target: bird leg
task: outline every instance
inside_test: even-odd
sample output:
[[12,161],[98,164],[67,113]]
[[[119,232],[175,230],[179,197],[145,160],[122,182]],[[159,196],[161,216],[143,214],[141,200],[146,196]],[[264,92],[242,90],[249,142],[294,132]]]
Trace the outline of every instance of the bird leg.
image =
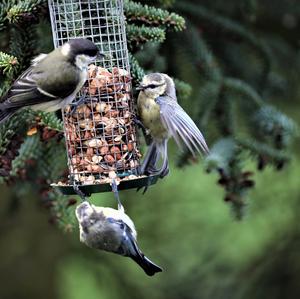
[[141,129],[142,131],[147,145],[151,144],[152,140],[152,138],[149,131],[144,125],[140,119],[139,120],[138,116],[135,116],[133,119],[134,124],[138,126],[137,127]]
[[116,182],[115,179],[112,179],[111,185],[112,189],[113,192],[118,204],[118,210],[120,210],[124,212],[124,208],[121,202],[119,195],[118,187]]
[[80,105],[84,104],[86,97],[87,93],[87,89],[84,89],[84,90],[81,97],[76,101],[71,103],[72,107],[72,108],[70,112],[70,115],[73,115],[77,109]]
[[80,191],[78,184],[77,186],[74,181],[73,188],[76,194],[80,197],[82,201],[87,201],[87,198],[85,198],[90,196],[90,194],[88,194],[84,193],[81,189]]
[[147,129],[146,128],[140,119],[136,116],[133,118],[134,125],[135,124],[144,131],[147,132]]

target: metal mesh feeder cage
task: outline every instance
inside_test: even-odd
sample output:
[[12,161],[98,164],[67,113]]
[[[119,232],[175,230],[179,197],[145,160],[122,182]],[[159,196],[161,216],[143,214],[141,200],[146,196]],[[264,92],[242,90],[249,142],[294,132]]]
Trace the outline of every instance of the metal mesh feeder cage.
[[89,66],[88,72],[89,76],[87,82],[79,94],[77,99],[83,99],[83,104],[73,109],[71,104],[63,110],[63,117],[69,169],[69,182],[54,184],[65,194],[74,194],[76,189],[81,191],[86,195],[98,192],[111,191],[111,179],[116,176],[119,183],[119,190],[146,186],[156,182],[157,177],[138,176],[138,171],[140,155],[138,147],[136,126],[134,122],[135,114],[135,109],[132,96],[132,81],[130,72],[125,27],[125,19],[123,11],[123,1],[119,0],[49,0],[49,5],[54,43],[55,47],[59,47],[71,39],[82,37],[92,40],[106,56],[103,60],[97,60],[94,64]]

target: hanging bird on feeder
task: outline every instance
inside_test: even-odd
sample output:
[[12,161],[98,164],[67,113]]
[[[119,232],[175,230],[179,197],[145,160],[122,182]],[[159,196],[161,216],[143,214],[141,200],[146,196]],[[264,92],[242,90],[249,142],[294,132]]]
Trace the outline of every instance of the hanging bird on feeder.
[[[209,150],[203,136],[193,121],[177,102],[176,91],[174,81],[168,75],[160,73],[152,73],[144,77],[140,85],[137,89],[140,90],[137,103],[138,105],[138,113],[142,124],[152,138],[152,143],[151,143],[141,166],[141,173],[147,175],[158,175],[162,178],[169,173],[169,167],[167,149],[167,144],[170,137],[174,138],[178,146],[181,148],[183,143],[195,157],[196,152],[208,154]],[[160,168],[156,168],[161,157],[162,159],[162,164]]]
[[135,261],[145,272],[147,275],[152,276],[156,273],[162,271],[162,269],[149,260],[140,250],[137,245],[136,240],[137,235],[134,224],[130,218],[125,213],[122,205],[119,202],[118,210],[105,207],[98,207],[91,205],[86,201],[85,201],[76,208],[76,216],[79,222],[80,234],[80,241],[87,245],[89,247],[106,251],[129,257]]
[[87,68],[89,64],[97,58],[97,56],[104,57],[104,55],[99,53],[97,46],[91,41],[87,39],[80,38],[71,40],[48,54],[41,54],[32,61],[32,65],[16,80],[8,92],[1,101],[0,106],[0,123],[10,118],[15,112],[24,107],[29,106],[35,110],[40,110],[48,112],[59,110],[72,102],[77,94],[83,86],[87,79]]

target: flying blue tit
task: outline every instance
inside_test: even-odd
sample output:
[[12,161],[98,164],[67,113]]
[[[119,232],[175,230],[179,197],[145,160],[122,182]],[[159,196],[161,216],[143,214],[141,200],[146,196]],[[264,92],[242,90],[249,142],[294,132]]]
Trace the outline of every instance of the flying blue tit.
[[87,39],[80,38],[71,40],[48,54],[41,54],[33,60],[31,65],[15,82],[1,101],[0,106],[0,124],[10,118],[15,112],[24,107],[29,106],[35,110],[40,110],[50,112],[63,108],[72,102],[86,81],[88,76],[87,68],[89,64],[97,58],[97,56],[102,57],[105,55],[99,53],[97,46],[91,41]]
[[131,258],[144,270],[147,275],[152,276],[156,273],[163,271],[160,267],[156,265],[145,256],[138,247],[136,239],[137,239],[137,233],[133,222],[125,213],[122,206],[119,210],[106,207],[99,207],[92,205],[85,201],[76,208],[76,216],[79,222],[80,236],[80,241],[87,245],[88,247],[111,252]]
[[[188,148],[191,153],[195,156],[197,152],[207,154],[209,150],[204,138],[200,131],[189,116],[177,102],[176,91],[174,81],[168,75],[161,73],[153,73],[144,76],[140,85],[137,89],[140,90],[137,102],[140,121],[152,138],[152,143],[151,143],[141,166],[141,173],[147,175],[158,175],[162,178],[169,173],[169,168],[167,148],[167,144],[170,137],[174,138],[178,146],[182,149],[183,144]],[[161,157],[163,163],[159,169],[157,165]]]

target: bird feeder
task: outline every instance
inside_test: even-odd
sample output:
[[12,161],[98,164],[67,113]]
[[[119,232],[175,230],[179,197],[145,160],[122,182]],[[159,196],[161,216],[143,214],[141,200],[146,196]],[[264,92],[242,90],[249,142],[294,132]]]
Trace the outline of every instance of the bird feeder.
[[125,27],[125,20],[122,0],[49,0],[49,6],[54,43],[54,47],[59,47],[71,39],[82,37],[92,40],[106,57],[89,66],[89,78],[77,98],[83,100],[82,104],[73,109],[71,104],[62,111],[69,169],[69,179],[67,183],[59,183],[55,185],[65,194],[74,194],[77,188],[86,195],[98,192],[111,191],[111,178],[117,178],[120,189],[125,189],[142,187],[156,182],[157,177],[138,176],[138,169],[141,156],[138,147],[136,126],[134,121],[135,117],[135,108],[132,93],[132,79],[130,73]]

